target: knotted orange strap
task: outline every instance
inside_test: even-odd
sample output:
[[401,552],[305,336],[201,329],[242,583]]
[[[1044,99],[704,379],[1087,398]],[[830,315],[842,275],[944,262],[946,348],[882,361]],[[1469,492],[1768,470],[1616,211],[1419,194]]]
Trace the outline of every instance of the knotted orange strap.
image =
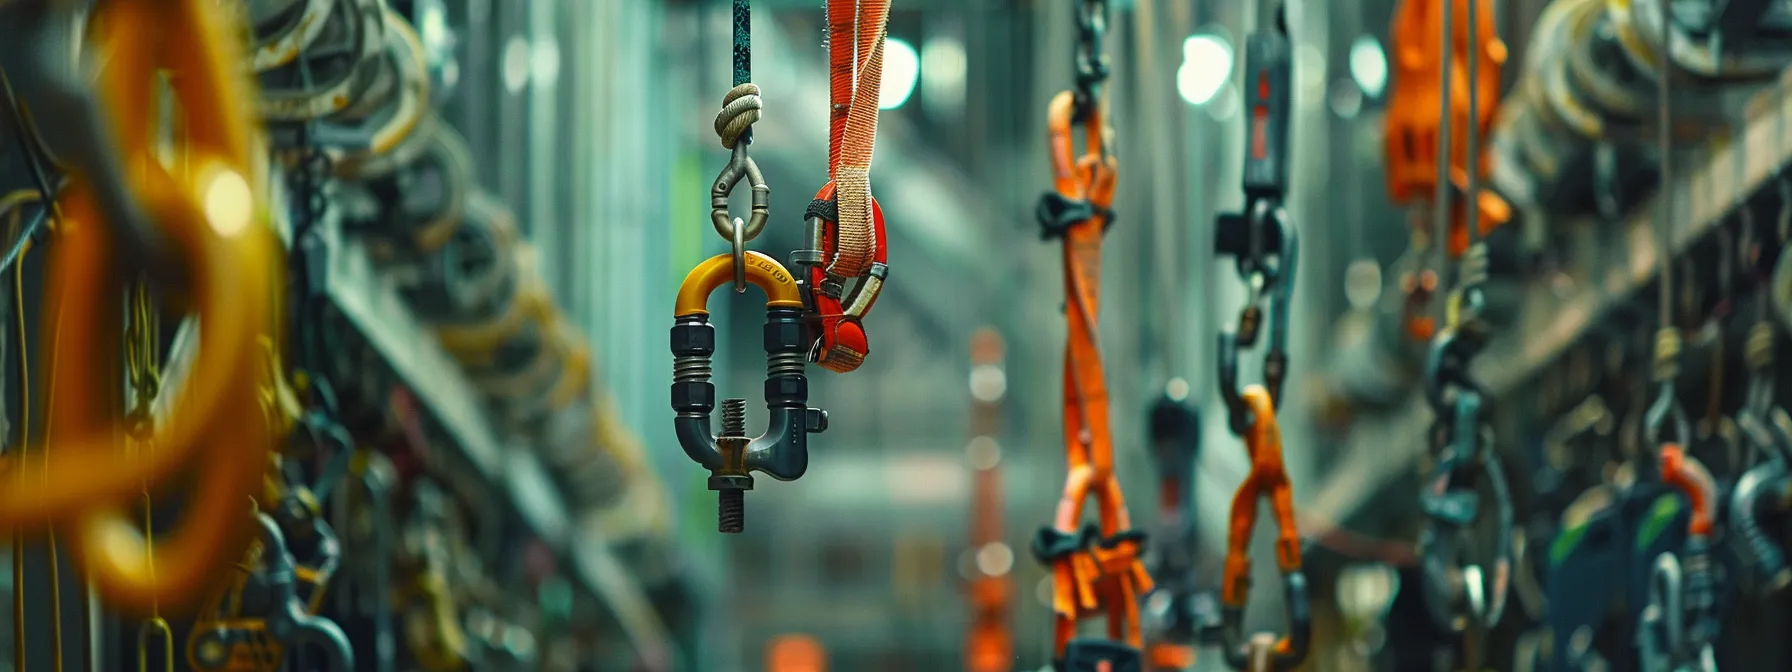
[[[1109,637],[1138,649],[1142,644],[1137,599],[1154,585],[1140,560],[1145,537],[1132,529],[1121,489],[1113,474],[1113,452],[1108,397],[1097,333],[1102,241],[1115,184],[1116,162],[1103,148],[1104,112],[1096,104],[1081,121],[1086,139],[1085,154],[1075,155],[1074,124],[1075,94],[1063,91],[1053,99],[1048,111],[1048,130],[1056,193],[1065,200],[1094,205],[1088,218],[1072,222],[1062,231],[1068,331],[1063,389],[1063,427],[1069,472],[1052,528],[1042,530],[1033,552],[1054,569],[1055,657],[1063,657],[1081,618],[1103,611],[1107,615]],[[1078,532],[1087,498],[1096,499],[1099,527]]]

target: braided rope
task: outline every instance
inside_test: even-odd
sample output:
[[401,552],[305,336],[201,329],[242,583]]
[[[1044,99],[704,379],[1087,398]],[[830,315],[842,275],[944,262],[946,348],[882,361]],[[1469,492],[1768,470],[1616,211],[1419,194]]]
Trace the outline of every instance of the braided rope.
[[752,125],[762,118],[763,110],[763,101],[759,87],[751,83],[744,83],[733,88],[725,95],[721,109],[714,122],[714,128],[724,148],[733,149],[742,137],[750,131]]

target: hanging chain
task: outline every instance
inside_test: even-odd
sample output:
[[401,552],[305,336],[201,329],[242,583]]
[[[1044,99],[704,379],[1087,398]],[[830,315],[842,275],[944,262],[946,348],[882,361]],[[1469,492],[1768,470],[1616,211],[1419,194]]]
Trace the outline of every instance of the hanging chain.
[[[1464,131],[1467,181],[1464,195],[1466,248],[1457,271],[1458,277],[1446,305],[1445,326],[1433,337],[1426,362],[1425,391],[1435,419],[1430,430],[1432,469],[1421,490],[1420,503],[1426,518],[1421,536],[1424,601],[1438,627],[1463,635],[1467,669],[1481,669],[1483,637],[1503,616],[1512,571],[1514,514],[1509,485],[1486,422],[1488,398],[1471,372],[1473,359],[1484,349],[1490,332],[1484,316],[1488,255],[1481,233],[1479,86],[1478,72],[1482,60],[1480,0],[1473,0],[1467,5],[1465,51],[1469,114]],[[1454,134],[1449,129],[1454,116],[1452,90],[1457,83],[1449,52],[1456,38],[1452,2],[1445,2],[1439,27],[1445,56],[1441,85],[1438,205],[1439,258],[1447,262],[1454,212],[1449,174]],[[1495,528],[1491,558],[1466,558],[1465,544],[1486,511],[1479,490],[1483,484],[1491,491]]]

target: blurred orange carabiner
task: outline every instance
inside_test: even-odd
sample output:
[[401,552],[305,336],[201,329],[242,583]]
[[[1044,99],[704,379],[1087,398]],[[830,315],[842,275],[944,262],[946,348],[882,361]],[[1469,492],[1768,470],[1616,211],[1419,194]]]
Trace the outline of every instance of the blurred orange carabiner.
[[[94,353],[112,350],[122,285],[120,257],[137,251],[116,249],[100,212],[98,191],[109,187],[89,175],[77,175],[59,197],[64,220],[49,251],[49,285],[58,315],[50,366],[59,380],[48,391],[53,434],[27,458],[8,458],[0,467],[11,477],[0,491],[0,530],[38,533],[53,523],[74,523],[77,529],[68,543],[110,607],[129,612],[190,609],[249,543],[249,501],[259,490],[272,438],[256,392],[264,364],[257,336],[274,324],[272,301],[280,260],[267,222],[264,194],[254,185],[254,131],[249,112],[253,91],[240,73],[241,54],[215,3],[207,0],[113,0],[95,8],[93,42],[105,58],[98,84],[126,184],[121,186],[166,240],[186,285],[177,299],[199,318],[200,344],[181,389],[161,391],[173,400],[153,439],[156,449],[128,459],[118,453],[125,430],[100,400],[116,397],[117,376]],[[126,510],[147,482],[153,487],[194,466],[200,480],[187,507],[186,524],[168,540],[156,542],[152,568],[147,541]],[[169,70],[185,133],[173,171],[157,156],[157,80],[161,70]]]

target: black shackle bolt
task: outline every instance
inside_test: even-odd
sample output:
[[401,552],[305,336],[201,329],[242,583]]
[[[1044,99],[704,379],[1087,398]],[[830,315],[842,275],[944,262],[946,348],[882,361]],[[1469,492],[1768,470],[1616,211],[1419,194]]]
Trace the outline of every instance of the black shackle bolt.
[[807,434],[826,431],[827,412],[807,406],[808,392],[805,368],[810,340],[800,289],[788,271],[774,259],[753,251],[745,253],[745,277],[768,294],[763,336],[767,362],[764,396],[770,415],[767,431],[756,439],[745,437],[745,399],[724,399],[721,434],[711,434],[711,414],[715,407],[715,387],[711,380],[716,339],[706,308],[708,295],[734,275],[735,262],[731,253],[715,256],[693,269],[680,288],[670,342],[675,366],[671,395],[677,439],[688,457],[710,471],[709,488],[719,492],[719,530],[725,534],[744,531],[744,492],[753,488],[752,472],[762,472],[780,481],[801,478],[808,465]]

